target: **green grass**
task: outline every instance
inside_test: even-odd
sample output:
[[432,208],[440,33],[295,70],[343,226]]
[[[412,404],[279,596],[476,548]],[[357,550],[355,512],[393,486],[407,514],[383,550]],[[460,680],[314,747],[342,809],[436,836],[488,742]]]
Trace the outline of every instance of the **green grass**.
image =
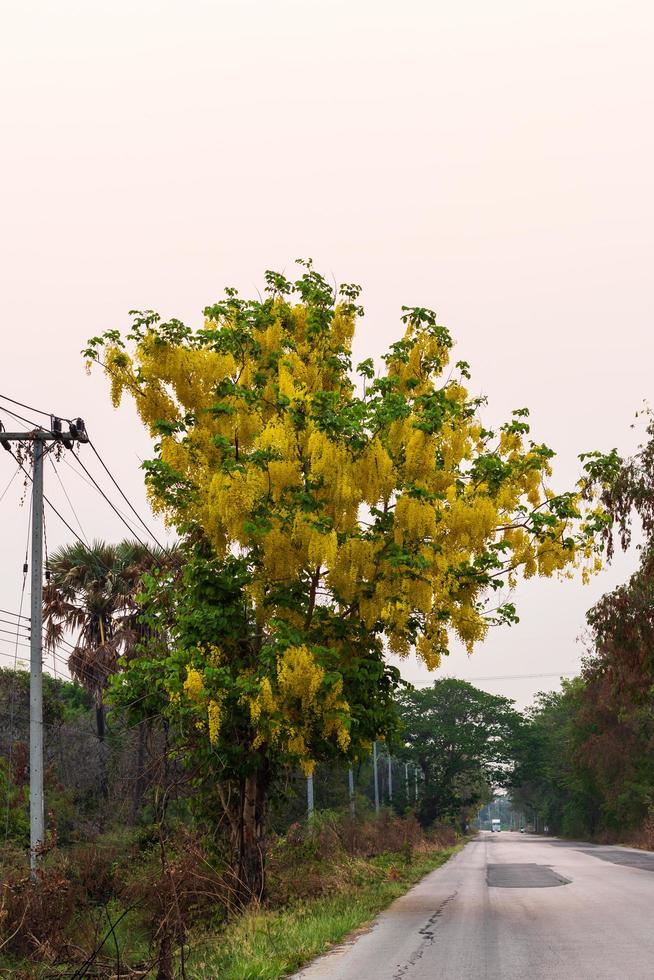
[[428,873],[445,863],[462,845],[416,854],[411,863],[407,863],[401,854],[387,854],[369,860],[353,859],[343,869],[342,879],[347,884],[339,893],[298,902],[281,909],[248,913],[219,933],[212,936],[206,934],[192,936],[190,953],[187,963],[188,976],[194,980],[274,980],[288,975],[341,941],[354,930],[369,923],[382,910]]
[[[334,813],[319,814],[310,827],[296,825],[292,833],[271,843],[268,856],[268,897],[266,906],[226,922],[224,904],[201,906],[183,946],[188,980],[270,980],[285,977],[371,921],[384,908],[432,870],[443,864],[460,846],[449,846],[455,835],[425,836],[415,822],[385,814],[378,820],[362,820],[354,826]],[[152,895],[150,854],[135,855],[131,840],[107,837],[96,855],[93,848],[76,847],[47,856],[57,898],[60,894],[56,874],[70,880],[74,909],[64,908],[64,919],[40,918],[38,922],[66,923],[53,932],[53,955],[46,946],[25,956],[32,943],[22,937],[23,956],[0,948],[0,978],[48,980],[67,976],[106,937],[94,963],[95,976],[115,975],[119,948],[122,974],[129,975],[129,969],[148,969],[156,950],[151,927],[159,907]],[[22,882],[24,854],[6,852],[0,873]],[[112,885],[114,872],[124,891],[106,895],[102,887]],[[177,948],[175,956],[178,977],[182,951]],[[131,901],[137,902],[121,920],[120,915]],[[67,960],[66,949],[74,951],[74,964]],[[116,931],[110,934],[109,917]],[[386,846],[402,850],[383,851]]]

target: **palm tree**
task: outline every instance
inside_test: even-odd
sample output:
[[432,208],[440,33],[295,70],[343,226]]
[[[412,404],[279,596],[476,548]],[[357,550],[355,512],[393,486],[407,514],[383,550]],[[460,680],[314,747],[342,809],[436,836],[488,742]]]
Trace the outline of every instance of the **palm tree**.
[[[101,744],[105,737],[105,694],[111,676],[117,672],[119,658],[134,656],[138,644],[143,638],[143,630],[139,622],[140,610],[137,600],[140,583],[144,574],[158,567],[169,567],[174,563],[175,549],[148,548],[137,542],[126,540],[115,545],[96,540],[89,546],[80,542],[60,548],[50,555],[47,564],[49,579],[43,591],[43,612],[46,648],[54,650],[67,632],[72,632],[76,642],[67,662],[71,674],[91,695],[95,701],[97,734]],[[102,764],[101,780],[106,794],[106,780]]]

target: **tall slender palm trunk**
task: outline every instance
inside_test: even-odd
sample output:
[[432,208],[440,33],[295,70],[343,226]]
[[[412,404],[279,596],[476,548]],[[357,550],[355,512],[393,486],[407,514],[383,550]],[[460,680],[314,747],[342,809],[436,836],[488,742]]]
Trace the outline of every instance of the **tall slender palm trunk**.
[[101,796],[104,800],[108,799],[109,793],[108,763],[109,749],[106,739],[106,708],[103,702],[96,703],[95,713],[96,717],[96,727],[98,742],[98,773]]

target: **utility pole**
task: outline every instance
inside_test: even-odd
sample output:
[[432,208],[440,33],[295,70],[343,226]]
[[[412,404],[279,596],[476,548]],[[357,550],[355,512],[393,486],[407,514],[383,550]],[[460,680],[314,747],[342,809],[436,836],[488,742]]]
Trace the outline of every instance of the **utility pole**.
[[314,812],[314,789],[313,774],[306,776],[307,788],[307,813],[309,821],[312,817]]
[[50,430],[38,429],[25,433],[7,432],[0,426],[0,444],[13,455],[10,443],[32,443],[33,451],[31,548],[31,625],[30,648],[30,718],[29,727],[30,747],[30,861],[31,875],[35,880],[40,850],[45,840],[43,783],[43,762],[42,631],[43,545],[43,460],[46,442],[59,443],[69,448],[76,442],[89,442],[83,419],[69,421],[69,432],[64,434],[61,419],[52,417]]
[[392,759],[389,751],[388,758],[388,785],[389,803],[392,803],[393,794],[392,777]]
[[409,801],[409,783],[408,768],[408,764],[406,761],[404,765],[405,775],[405,790],[407,805],[408,807]]
[[378,772],[377,763],[377,741],[373,740],[373,767],[374,789],[374,793],[375,811],[378,816],[380,811],[379,790]]
[[351,766],[348,769],[348,791],[351,815],[354,818],[356,810],[355,806],[354,781],[353,770]]
[[44,442],[36,439],[33,446],[32,522],[31,567],[30,712],[29,732],[30,746],[30,867],[33,876],[37,865],[37,849],[45,840],[44,822],[43,769],[42,640],[43,534],[43,464]]

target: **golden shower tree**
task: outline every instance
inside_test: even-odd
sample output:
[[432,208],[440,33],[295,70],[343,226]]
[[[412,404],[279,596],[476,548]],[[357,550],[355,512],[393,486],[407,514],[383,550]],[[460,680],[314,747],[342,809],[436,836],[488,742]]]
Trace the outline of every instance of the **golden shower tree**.
[[361,310],[355,285],[334,290],[310,263],[305,263],[296,283],[269,271],[266,297],[246,301],[229,289],[222,301],[206,309],[203,327],[195,330],[152,313],[136,314],[126,338],[114,330],[91,340],[85,355],[101,364],[110,379],[114,404],[129,395],[154,442],[154,457],[144,465],[151,501],[186,541],[188,565],[171,603],[171,651],[133,663],[120,682],[127,693],[156,691],[196,752],[202,751],[230,815],[241,876],[253,892],[262,886],[260,854],[266,798],[281,767],[299,763],[308,774],[318,759],[356,756],[378,735],[392,733],[398,671],[384,659],[387,650],[402,657],[413,651],[432,670],[448,651],[448,635],[457,636],[469,649],[485,636],[490,624],[516,620],[515,608],[505,597],[519,574],[549,576],[594,564],[594,538],[604,519],[597,509],[581,513],[578,493],[555,494],[547,487],[552,451],[529,440],[525,409],[497,430],[485,428],[480,418],[482,399],[470,396],[466,363],[450,364],[452,340],[429,308],[403,308],[403,335],[389,350],[378,373],[369,359],[352,371],[351,342]]

